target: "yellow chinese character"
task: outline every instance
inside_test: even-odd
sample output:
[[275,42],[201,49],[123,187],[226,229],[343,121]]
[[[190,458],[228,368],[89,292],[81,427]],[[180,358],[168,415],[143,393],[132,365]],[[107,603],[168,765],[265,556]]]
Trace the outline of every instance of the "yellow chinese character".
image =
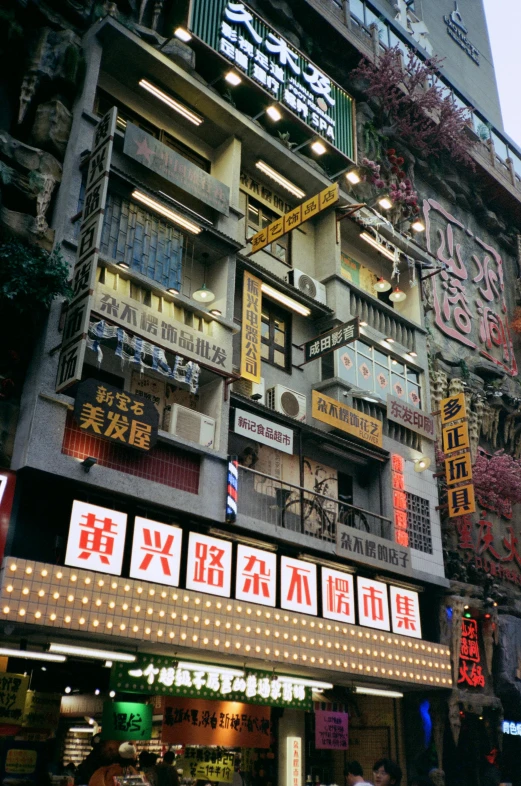
[[101,407],[97,407],[87,402],[83,404],[82,410],[80,416],[80,428],[85,430],[90,429],[98,434],[102,434],[102,428],[104,425],[104,412]]
[[150,447],[151,426],[145,423],[133,420],[131,426],[129,441],[129,444],[139,448],[149,449]]

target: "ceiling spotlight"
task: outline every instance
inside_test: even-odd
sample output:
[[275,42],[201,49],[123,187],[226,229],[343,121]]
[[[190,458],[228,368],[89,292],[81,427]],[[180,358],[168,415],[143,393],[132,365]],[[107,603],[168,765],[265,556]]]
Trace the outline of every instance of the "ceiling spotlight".
[[190,41],[192,37],[190,33],[184,28],[182,27],[178,27],[174,32],[174,36],[178,38],[180,40],[186,43]]
[[178,289],[174,287],[171,287],[167,289],[167,291],[168,293],[174,295],[179,295],[180,293],[179,289]]
[[377,282],[373,285],[373,289],[378,292],[385,292],[390,290],[391,288],[391,283],[390,283],[382,277],[380,277]]
[[316,140],[311,144],[311,148],[318,156],[322,155],[327,152],[327,148],[320,140]]
[[66,686],[68,687],[65,687],[65,691],[63,691],[67,694],[70,694],[72,692],[72,688],[70,686]]
[[414,460],[414,470],[419,473],[424,471],[424,470],[428,469],[431,464],[431,459],[427,456],[422,456],[419,458]]
[[355,185],[359,183],[361,179],[359,175],[356,170],[353,169],[346,173],[346,178],[351,184]]
[[415,219],[412,223],[411,225],[411,229],[416,232],[421,232],[425,231],[425,226],[423,222],[419,219]]
[[100,689],[95,689],[94,693],[96,696],[100,695]]
[[378,199],[378,203],[383,209],[388,210],[392,208],[393,207],[393,203],[391,199],[387,196],[382,196],[382,197]]
[[369,324],[365,321],[360,321],[360,327],[367,327],[368,325]]
[[112,698],[114,698],[116,696],[116,692],[113,690],[112,689],[109,693],[109,697]]
[[241,77],[235,71],[231,70],[225,74],[224,78],[230,85],[234,86],[238,86],[242,81]]
[[406,298],[407,297],[406,293],[399,289],[399,287],[396,287],[393,292],[389,295],[389,299],[394,302],[403,302]]
[[394,343],[394,338],[390,337],[386,337],[385,341],[390,344]]
[[279,122],[282,118],[282,114],[276,105],[272,105],[268,107],[267,106],[266,113],[274,122]]

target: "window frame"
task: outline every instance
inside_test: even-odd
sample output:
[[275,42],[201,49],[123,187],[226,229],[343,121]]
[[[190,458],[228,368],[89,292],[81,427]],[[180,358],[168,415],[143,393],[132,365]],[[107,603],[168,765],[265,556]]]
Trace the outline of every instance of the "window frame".
[[419,495],[406,491],[406,502],[407,530],[410,548],[414,549],[423,553],[433,555],[433,546],[432,523],[430,512],[430,504],[429,500],[424,498]]
[[[254,234],[272,222],[280,218],[280,215],[271,211],[253,197],[246,193],[245,230],[245,237],[247,244]],[[289,268],[292,268],[291,257],[291,251],[290,232],[276,239],[277,240],[262,249],[262,250]],[[255,225],[249,221],[250,206],[254,207],[259,213],[259,223]],[[273,246],[275,245],[285,249],[285,257],[283,258],[274,253]]]
[[[292,354],[292,343],[291,336],[292,332],[291,313],[285,310],[266,297],[263,297],[262,302],[261,325],[261,362],[266,363],[287,372],[291,372]],[[285,338],[283,347],[275,342],[275,321],[277,318],[285,322],[284,338]],[[262,327],[263,319],[265,308],[269,314],[268,324],[269,326],[269,336],[267,340],[263,334]],[[285,361],[283,366],[274,359],[275,351],[284,353]],[[268,358],[264,357],[262,347],[268,347]]]

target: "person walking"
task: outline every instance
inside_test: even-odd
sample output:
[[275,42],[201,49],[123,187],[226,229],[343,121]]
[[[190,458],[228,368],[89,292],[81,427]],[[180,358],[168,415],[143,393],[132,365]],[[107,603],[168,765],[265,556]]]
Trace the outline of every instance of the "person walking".
[[174,766],[175,754],[173,751],[168,751],[164,754],[162,762],[156,764],[148,770],[147,776],[151,785],[152,786],[179,786],[180,783],[178,773]]
[[348,762],[345,768],[345,782],[346,786],[355,786],[356,783],[359,786],[373,786],[364,780],[362,767],[359,762],[354,760],[355,761]]

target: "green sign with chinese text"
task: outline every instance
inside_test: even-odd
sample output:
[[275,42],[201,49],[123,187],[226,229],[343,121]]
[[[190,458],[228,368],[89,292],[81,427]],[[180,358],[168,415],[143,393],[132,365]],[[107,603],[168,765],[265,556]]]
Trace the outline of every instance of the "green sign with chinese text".
[[132,702],[116,702],[106,701],[103,706],[102,727],[102,739],[129,741],[134,740],[150,740],[152,735],[152,706],[147,704]]

